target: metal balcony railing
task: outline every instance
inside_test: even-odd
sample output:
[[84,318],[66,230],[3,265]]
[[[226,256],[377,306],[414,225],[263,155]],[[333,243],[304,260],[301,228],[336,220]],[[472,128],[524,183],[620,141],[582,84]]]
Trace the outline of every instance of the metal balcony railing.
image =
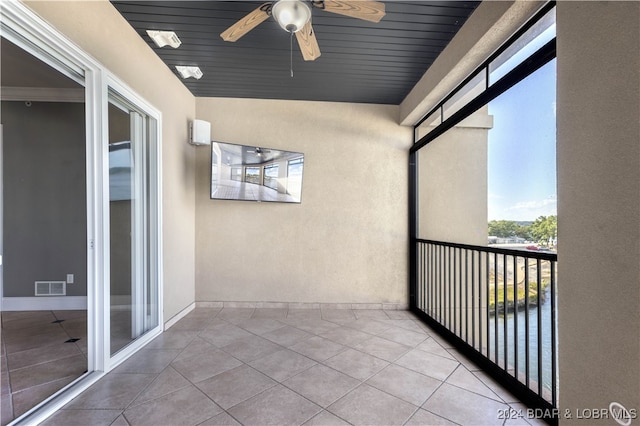
[[532,405],[553,411],[557,406],[556,308],[557,254],[553,252],[496,248],[417,239],[415,245],[411,291],[411,308],[446,335],[475,360],[506,381],[509,388]]

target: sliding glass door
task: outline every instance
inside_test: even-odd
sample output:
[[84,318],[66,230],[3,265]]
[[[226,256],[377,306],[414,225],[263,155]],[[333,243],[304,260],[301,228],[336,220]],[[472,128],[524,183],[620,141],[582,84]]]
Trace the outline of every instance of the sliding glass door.
[[155,197],[154,158],[156,120],[129,102],[114,90],[110,90],[108,114],[109,131],[108,146],[109,177],[110,305],[109,325],[110,329],[110,352],[112,356],[149,331],[157,327],[159,323],[158,306],[158,283],[155,263],[157,248],[156,230],[157,214],[154,201]]

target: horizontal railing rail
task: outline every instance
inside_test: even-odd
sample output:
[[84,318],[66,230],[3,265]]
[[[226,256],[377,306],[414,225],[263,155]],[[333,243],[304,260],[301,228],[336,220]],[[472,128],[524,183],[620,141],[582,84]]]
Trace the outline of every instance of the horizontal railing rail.
[[553,410],[557,407],[556,306],[557,254],[553,252],[471,245],[419,239],[415,240],[411,296],[411,308],[446,332],[485,366],[507,380],[514,393],[530,397],[534,405]]

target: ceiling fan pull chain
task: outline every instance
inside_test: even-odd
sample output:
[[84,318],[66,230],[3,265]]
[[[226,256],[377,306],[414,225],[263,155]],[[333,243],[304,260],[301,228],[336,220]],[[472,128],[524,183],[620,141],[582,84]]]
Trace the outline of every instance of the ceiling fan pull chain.
[[292,30],[290,33],[290,75],[292,79],[294,77],[293,68],[293,39],[294,33]]

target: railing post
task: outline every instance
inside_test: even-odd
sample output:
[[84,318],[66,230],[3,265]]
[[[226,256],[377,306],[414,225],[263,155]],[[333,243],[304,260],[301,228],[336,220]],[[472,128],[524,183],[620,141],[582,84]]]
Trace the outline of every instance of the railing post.
[[409,305],[410,309],[415,309],[417,305],[416,301],[417,279],[417,250],[418,224],[418,208],[417,155],[417,151],[409,153],[409,185],[408,189],[409,211],[409,289]]

